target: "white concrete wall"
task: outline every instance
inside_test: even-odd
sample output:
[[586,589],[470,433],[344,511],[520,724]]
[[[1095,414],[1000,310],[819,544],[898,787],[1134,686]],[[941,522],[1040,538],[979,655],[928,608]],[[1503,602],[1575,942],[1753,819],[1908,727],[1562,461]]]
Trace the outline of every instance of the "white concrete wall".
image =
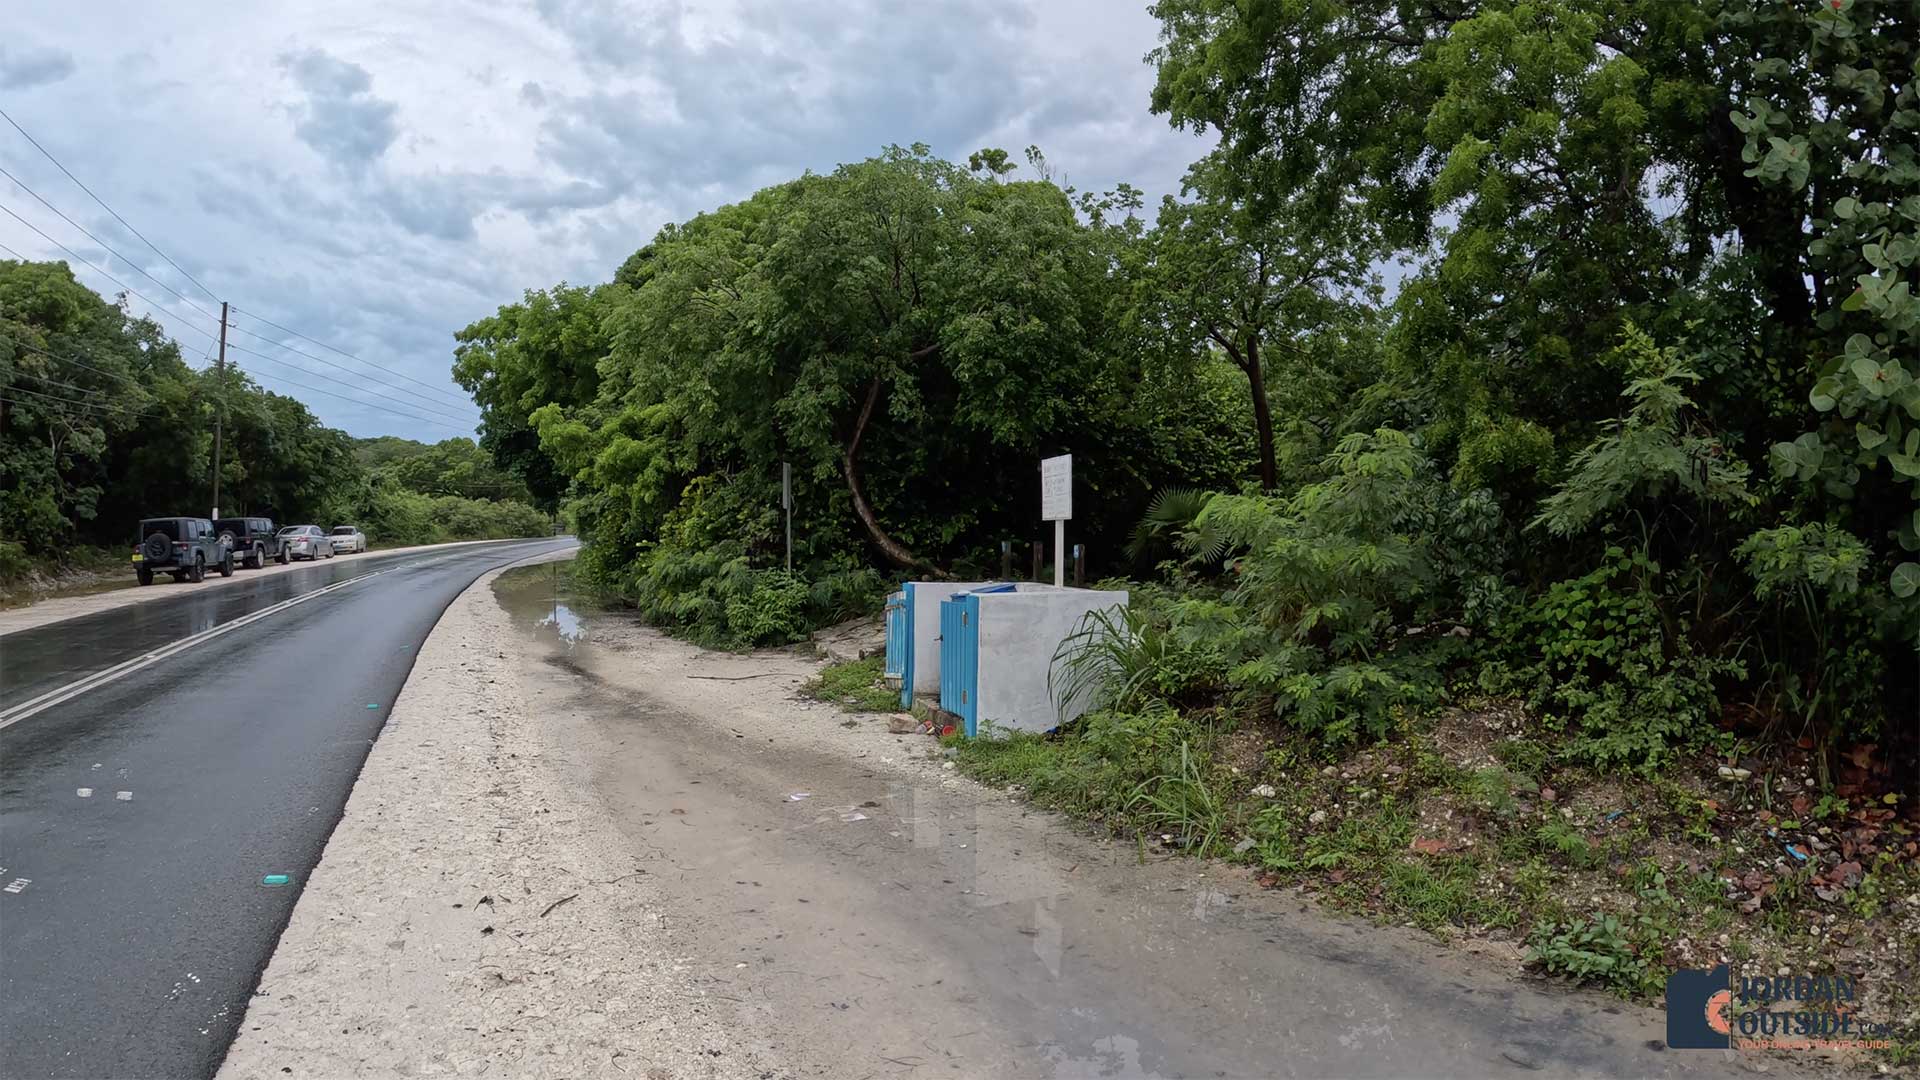
[[1021,584],[1015,593],[981,594],[977,727],[982,733],[994,727],[1001,730],[1046,731],[1085,712],[1087,692],[1059,708],[1052,698],[1049,678],[1055,671],[1054,655],[1063,641],[1079,628],[1087,612],[1127,606],[1128,594],[1124,591],[1092,590]]
[[908,581],[903,586],[903,590],[912,589],[914,593],[912,616],[911,645],[913,652],[913,696],[917,702],[923,694],[930,696],[930,704],[937,705],[940,688],[940,603],[955,593],[982,587],[993,582]]

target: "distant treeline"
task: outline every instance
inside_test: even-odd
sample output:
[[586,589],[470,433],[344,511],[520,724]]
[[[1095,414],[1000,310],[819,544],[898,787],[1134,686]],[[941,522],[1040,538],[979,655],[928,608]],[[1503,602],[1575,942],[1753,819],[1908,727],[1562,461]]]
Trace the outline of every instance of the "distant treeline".
[[193,370],[159,324],[112,304],[78,282],[64,263],[0,261],[0,524],[0,577],[13,577],[28,567],[59,561],[76,546],[109,546],[131,541],[140,517],[208,513],[212,504],[213,423],[216,401],[225,407],[220,491],[222,513],[268,516],[281,523],[357,524],[379,545],[542,534],[550,519],[527,503],[526,487],[499,471],[471,439],[451,439],[432,446],[393,437],[359,440],[322,424],[299,400],[265,390],[240,371]]

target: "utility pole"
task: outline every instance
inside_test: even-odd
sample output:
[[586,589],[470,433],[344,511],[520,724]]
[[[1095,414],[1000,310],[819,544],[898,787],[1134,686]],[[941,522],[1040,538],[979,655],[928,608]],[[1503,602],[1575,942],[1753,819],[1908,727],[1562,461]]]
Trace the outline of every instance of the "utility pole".
[[786,523],[786,569],[789,574],[792,570],[792,559],[793,537],[792,529],[793,501],[790,463],[782,462],[782,504],[785,511]]
[[219,350],[216,371],[215,420],[212,491],[212,518],[220,518],[220,485],[222,442],[222,421],[224,390],[224,370],[227,340],[228,312],[228,303],[223,301],[219,337]]

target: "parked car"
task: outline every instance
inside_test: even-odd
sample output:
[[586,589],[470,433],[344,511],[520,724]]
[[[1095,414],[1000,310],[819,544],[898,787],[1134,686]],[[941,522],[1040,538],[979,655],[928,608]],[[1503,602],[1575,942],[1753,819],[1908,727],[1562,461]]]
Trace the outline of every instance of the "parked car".
[[254,517],[217,519],[212,523],[221,541],[233,552],[240,565],[249,569],[261,569],[269,558],[285,563],[284,550],[274,524],[270,519]]
[[139,540],[132,551],[131,558],[140,585],[151,585],[156,572],[169,572],[176,582],[202,582],[208,567],[215,567],[224,578],[233,574],[232,552],[218,540],[212,521],[202,518],[168,517],[143,519],[139,525]]
[[312,561],[322,557],[331,558],[335,554],[328,535],[314,525],[287,526],[280,530],[279,537],[283,545],[283,553],[287,560],[303,558]]
[[332,528],[330,535],[330,542],[335,552],[360,553],[367,551],[367,538],[356,526],[342,525]]

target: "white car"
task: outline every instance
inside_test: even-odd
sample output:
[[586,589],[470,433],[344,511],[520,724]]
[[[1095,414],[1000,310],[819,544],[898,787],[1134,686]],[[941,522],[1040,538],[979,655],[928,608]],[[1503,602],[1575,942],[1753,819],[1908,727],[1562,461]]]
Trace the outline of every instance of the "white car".
[[357,527],[346,525],[333,527],[329,536],[333,552],[360,553],[367,551],[367,538]]

